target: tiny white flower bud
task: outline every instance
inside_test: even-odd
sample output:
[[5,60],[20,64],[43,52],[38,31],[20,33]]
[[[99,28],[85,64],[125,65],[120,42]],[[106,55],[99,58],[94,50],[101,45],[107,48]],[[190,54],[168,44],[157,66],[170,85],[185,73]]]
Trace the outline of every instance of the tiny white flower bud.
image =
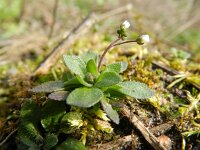
[[122,27],[126,29],[130,27],[130,23],[126,20],[125,20],[122,25]]
[[150,38],[149,35],[141,35],[141,38],[144,43],[149,43],[150,42]]
[[144,45],[142,44],[149,43],[150,42],[150,38],[149,35],[142,35],[138,37],[137,40],[136,40],[139,45]]

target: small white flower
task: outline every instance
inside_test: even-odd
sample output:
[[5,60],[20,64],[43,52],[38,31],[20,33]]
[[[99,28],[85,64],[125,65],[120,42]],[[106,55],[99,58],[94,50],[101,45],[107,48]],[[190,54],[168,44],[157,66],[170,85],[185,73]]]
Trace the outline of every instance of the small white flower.
[[126,29],[130,27],[130,23],[126,20],[125,20],[122,25],[122,27]]
[[143,35],[139,36],[136,40],[137,44],[142,45],[150,42],[150,38],[149,35]]
[[149,35],[141,35],[140,37],[143,43],[149,43],[150,42],[150,38]]

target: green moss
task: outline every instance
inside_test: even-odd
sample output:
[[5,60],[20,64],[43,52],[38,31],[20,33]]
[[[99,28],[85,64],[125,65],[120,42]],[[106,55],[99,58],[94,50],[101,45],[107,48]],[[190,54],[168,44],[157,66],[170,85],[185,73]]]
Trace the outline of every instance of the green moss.
[[153,71],[152,68],[151,64],[147,63],[146,65],[146,61],[142,60],[137,60],[135,64],[133,64],[130,62],[129,61],[129,66],[128,70],[125,74],[125,77],[129,79],[139,81],[144,83],[148,85],[149,87],[154,88],[159,88],[161,86],[162,82],[160,81],[160,77],[162,73],[162,71],[160,70]]

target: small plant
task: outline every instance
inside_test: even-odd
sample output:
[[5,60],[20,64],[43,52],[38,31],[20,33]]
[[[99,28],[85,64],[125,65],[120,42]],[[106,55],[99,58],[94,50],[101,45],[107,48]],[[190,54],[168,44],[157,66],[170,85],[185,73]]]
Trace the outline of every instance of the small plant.
[[[127,62],[115,62],[106,66],[101,70],[103,59],[108,51],[115,46],[126,43],[132,42],[136,42],[139,44],[144,44],[145,42],[149,42],[149,35],[144,35],[139,37],[135,40],[118,42],[125,39],[126,35],[126,30],[130,25],[128,21],[125,21],[120,27],[118,31],[118,38],[107,47],[103,53],[99,61],[98,55],[92,52],[87,52],[81,56],[69,55],[63,55],[64,63],[69,71],[63,73],[63,79],[59,81],[50,81],[37,86],[30,90],[31,92],[38,93],[49,93],[48,97],[52,100],[46,102],[43,107],[40,114],[36,116],[38,117],[41,115],[40,119],[37,118],[36,120],[40,121],[42,125],[46,132],[55,133],[58,128],[65,133],[71,133],[71,129],[73,129],[72,132],[76,129],[80,127],[84,124],[81,114],[77,111],[71,111],[68,113],[66,113],[66,108],[65,104],[69,105],[73,108],[84,108],[86,111],[97,110],[100,112],[98,114],[95,112],[98,117],[107,121],[108,119],[102,112],[101,108],[114,123],[119,124],[119,116],[116,110],[112,106],[110,102],[115,101],[121,99],[126,96],[132,97],[136,99],[144,99],[152,97],[154,94],[153,90],[150,89],[143,83],[132,81],[124,81],[119,74],[126,70],[128,65]],[[23,107],[21,112],[22,122],[21,124],[23,125],[23,117],[24,119]],[[37,138],[45,143],[45,139],[41,140],[42,136]],[[47,135],[46,139],[47,138],[54,135]],[[34,127],[37,124],[33,124]],[[70,125],[70,128],[67,127]],[[29,108],[32,109],[33,107]],[[49,145],[45,146],[48,147]]]
[[[102,61],[106,54],[113,46],[118,45],[123,43],[116,43],[126,37],[126,33],[125,31],[130,25],[128,21],[125,21],[117,32],[119,37],[107,47],[104,52],[100,58],[97,69],[98,56],[94,53],[90,52],[86,54],[81,57],[73,55],[63,55],[64,63],[70,72],[66,73],[66,78],[61,81],[51,81],[38,86],[32,89],[31,91],[36,93],[39,92],[45,92],[50,93],[49,98],[56,100],[66,100],[66,103],[69,105],[87,108],[91,107],[100,102],[104,111],[105,111],[111,120],[117,124],[119,123],[119,118],[117,112],[111,108],[113,107],[108,102],[113,99],[113,97],[121,96],[125,95],[133,97],[137,99],[144,99],[149,98],[153,96],[153,91],[148,88],[145,84],[138,82],[127,81],[123,82],[122,78],[119,74],[126,70],[128,65],[127,62],[116,62],[105,67],[103,71],[99,70],[102,65]],[[149,35],[143,35],[134,41],[140,44],[144,44],[145,42],[149,42]]]

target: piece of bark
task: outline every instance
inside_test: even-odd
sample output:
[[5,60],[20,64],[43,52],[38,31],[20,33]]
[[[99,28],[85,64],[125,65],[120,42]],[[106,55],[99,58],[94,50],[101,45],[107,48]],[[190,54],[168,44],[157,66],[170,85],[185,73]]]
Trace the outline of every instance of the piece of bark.
[[171,126],[174,126],[174,123],[170,122],[166,122],[166,123],[161,124],[154,127],[150,129],[150,132],[154,134],[159,134],[157,133],[162,134],[163,134],[168,130],[173,127]]
[[128,5],[118,8],[114,10],[109,11],[101,15],[97,15],[93,13],[92,13],[87,17],[75,28],[64,38],[57,44],[49,54],[39,65],[35,70],[34,73],[34,75],[43,74],[47,74],[50,69],[58,60],[66,51],[67,47],[70,47],[78,38],[89,30],[95,22],[102,21],[102,20],[115,15],[123,13],[129,11],[132,7],[131,3],[130,5],[129,3]]
[[122,107],[121,113],[128,118],[131,123],[138,129],[149,144],[156,150],[167,150],[167,148],[160,144],[157,138],[149,131],[137,117],[133,114],[131,114],[128,108],[124,107],[123,109]]

